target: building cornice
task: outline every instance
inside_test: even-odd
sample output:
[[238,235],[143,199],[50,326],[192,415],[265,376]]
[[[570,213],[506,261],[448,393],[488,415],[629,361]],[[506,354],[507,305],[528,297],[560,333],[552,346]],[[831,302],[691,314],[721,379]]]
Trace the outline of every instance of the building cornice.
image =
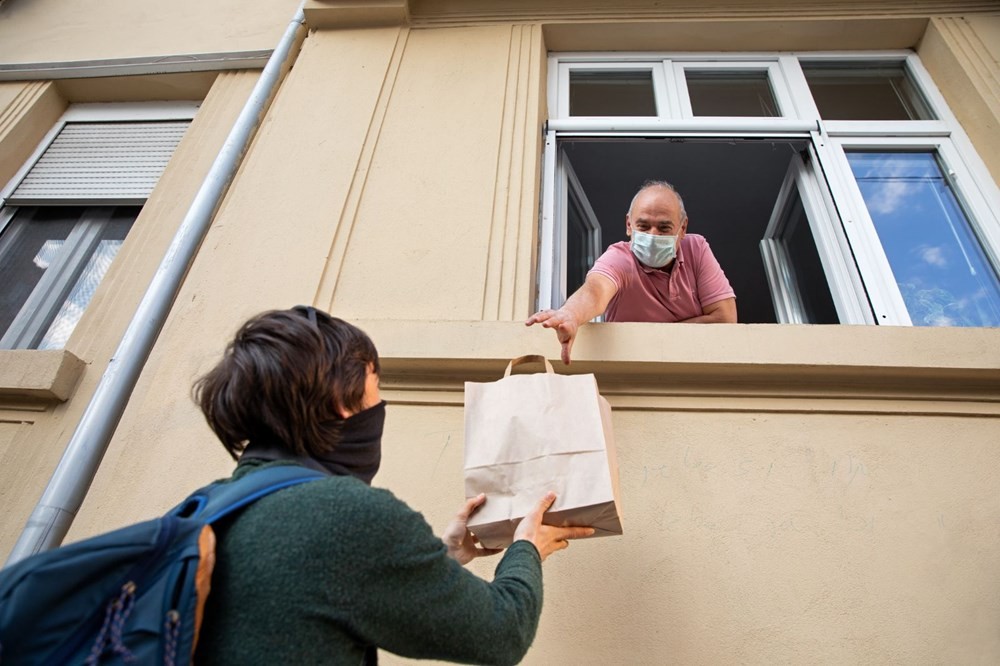
[[272,49],[252,51],[162,55],[138,57],[56,62],[0,63],[0,81],[27,81],[165,74],[263,68],[272,52]]
[[306,0],[303,9],[309,29],[324,29],[353,28],[404,25],[409,22],[409,2],[405,0]]

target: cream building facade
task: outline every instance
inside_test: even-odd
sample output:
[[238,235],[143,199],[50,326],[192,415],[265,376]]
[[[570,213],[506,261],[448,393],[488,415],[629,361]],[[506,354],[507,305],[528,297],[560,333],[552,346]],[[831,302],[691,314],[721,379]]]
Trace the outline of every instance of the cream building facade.
[[[722,200],[742,189],[719,174],[730,159],[710,153],[717,144],[762,145],[785,156],[776,182],[761,189],[767,225],[789,163],[801,160],[800,197],[813,232],[837,325],[813,325],[796,294],[809,285],[780,280],[781,252],[758,290],[734,281],[739,304],[761,302],[764,314],[737,325],[590,324],[582,328],[568,372],[593,372],[613,407],[626,535],[578,543],[545,564],[546,600],[538,636],[524,663],[997,663],[1000,651],[1000,333],[995,326],[909,326],[909,302],[871,250],[874,203],[845,181],[844,158],[877,150],[932,155],[966,216],[987,273],[1000,266],[1000,14],[994,1],[750,2],[495,0],[307,0],[299,27],[295,0],[157,4],[114,0],[4,0],[0,5],[0,184],[6,207],[44,209],[54,202],[16,190],[46,140],[76,113],[113,113],[112,122],[190,121],[150,191],[125,203],[142,207],[84,312],[60,346],[0,349],[0,553],[10,553],[63,454],[189,209],[283,33],[294,32],[293,49],[170,309],[67,538],[73,540],[156,515],[202,483],[227,475],[232,466],[189,398],[191,382],[214,363],[239,323],[260,310],[308,302],[358,324],[372,336],[383,358],[382,393],[389,402],[382,470],[376,479],[441,529],[462,500],[463,381],[499,379],[508,360],[526,353],[559,354],[553,333],[522,324],[539,305],[556,304],[572,285],[570,158],[584,192],[627,207],[579,167],[603,165],[607,182],[633,161],[682,179],[690,171]],[[809,73],[846,62],[883,66],[911,76],[929,110],[910,124],[839,125],[809,116]],[[766,72],[777,111],[754,119],[698,114],[693,71]],[[578,83],[617,84],[636,83],[635,73],[655,91],[656,111],[623,118],[576,112],[562,104]],[[630,152],[639,140],[662,139],[690,158]],[[728,234],[751,222],[733,215],[709,236],[722,254]],[[124,198],[93,196],[76,206],[123,205]],[[759,237],[731,256],[760,255]],[[603,162],[614,143],[627,161]],[[489,578],[494,563],[478,562],[475,571]]]

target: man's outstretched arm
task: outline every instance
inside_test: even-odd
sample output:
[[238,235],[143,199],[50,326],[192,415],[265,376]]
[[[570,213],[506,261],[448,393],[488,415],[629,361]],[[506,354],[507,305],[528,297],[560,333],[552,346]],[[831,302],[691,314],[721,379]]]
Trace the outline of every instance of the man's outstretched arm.
[[540,322],[544,328],[554,328],[562,346],[561,357],[564,364],[569,364],[572,348],[579,326],[604,312],[617,291],[617,287],[611,279],[602,274],[593,272],[588,274],[584,284],[557,310],[543,310],[534,314],[526,320],[525,324],[529,326]]

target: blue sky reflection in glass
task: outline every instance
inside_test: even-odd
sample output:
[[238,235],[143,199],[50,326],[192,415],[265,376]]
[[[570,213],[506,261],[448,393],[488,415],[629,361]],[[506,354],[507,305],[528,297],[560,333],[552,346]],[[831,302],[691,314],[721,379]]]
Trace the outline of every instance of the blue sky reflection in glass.
[[848,151],[847,156],[914,326],[1000,326],[1000,284],[996,272],[987,259],[933,152],[882,152]]

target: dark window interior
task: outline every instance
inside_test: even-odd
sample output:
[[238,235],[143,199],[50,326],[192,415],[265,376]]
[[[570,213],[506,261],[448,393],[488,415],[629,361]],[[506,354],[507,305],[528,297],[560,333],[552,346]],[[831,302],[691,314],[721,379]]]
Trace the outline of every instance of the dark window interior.
[[[744,323],[776,323],[776,317],[759,248],[792,156],[805,147],[805,142],[788,139],[714,139],[642,138],[633,140],[582,138],[560,142],[601,225],[603,247],[625,239],[625,216],[632,197],[646,179],[661,179],[673,183],[683,197],[689,220],[688,232],[705,235],[736,293],[739,320]],[[571,294],[580,284],[578,275],[567,275],[567,294]]]
[[835,306],[825,277],[812,233],[799,194],[794,192],[786,209],[785,225],[787,230],[785,245],[791,260],[791,267],[802,302],[804,321],[823,324],[834,324],[839,322]]

